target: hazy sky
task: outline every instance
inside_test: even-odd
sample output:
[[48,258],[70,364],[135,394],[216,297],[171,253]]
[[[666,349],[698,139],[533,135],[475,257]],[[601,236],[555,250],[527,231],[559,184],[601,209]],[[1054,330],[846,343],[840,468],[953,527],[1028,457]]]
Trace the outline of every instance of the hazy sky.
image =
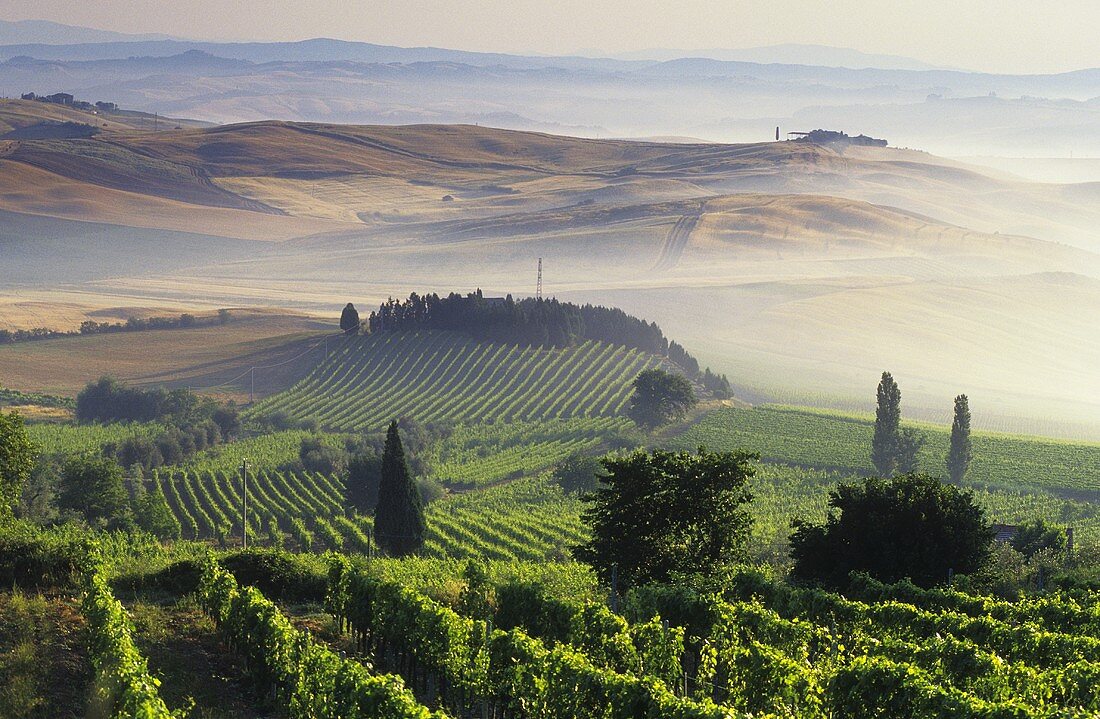
[[562,54],[595,49],[614,52],[652,48],[735,48],[788,43],[809,43],[849,47],[868,52],[907,55],[935,64],[1001,72],[1047,72],[1100,66],[1100,0],[771,0],[450,0],[446,2],[423,0],[183,0],[0,0],[0,19],[42,19],[125,32],[155,32],[205,39],[290,40],[321,36],[407,46],[425,45],[474,50]]

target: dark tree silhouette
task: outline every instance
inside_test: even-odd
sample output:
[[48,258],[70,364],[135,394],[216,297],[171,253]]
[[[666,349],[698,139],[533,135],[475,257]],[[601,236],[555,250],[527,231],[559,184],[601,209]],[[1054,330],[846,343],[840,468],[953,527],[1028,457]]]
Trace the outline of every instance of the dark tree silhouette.
[[418,486],[412,477],[404,455],[397,422],[392,421],[388,430],[383,455],[377,505],[375,509],[374,530],[378,545],[393,556],[403,556],[416,552],[423,546],[426,527],[423,509],[423,502]]
[[639,426],[650,429],[681,419],[697,402],[691,383],[681,375],[654,368],[640,373],[634,382],[634,393],[629,411],[629,415]]
[[994,532],[970,493],[926,475],[910,474],[889,479],[869,478],[861,484],[841,484],[829,494],[829,515],[822,525],[795,520],[790,540],[793,574],[796,578],[819,581],[831,587],[842,587],[847,581],[851,572],[864,572],[884,582],[894,582],[907,578],[922,586],[931,586],[947,580],[949,571],[969,574],[981,569],[988,560]]
[[897,471],[900,435],[901,399],[900,389],[889,372],[883,372],[877,391],[877,406],[871,452],[872,463],[880,476],[889,477]]
[[576,557],[592,566],[604,581],[610,580],[614,567],[623,586],[669,580],[675,572],[711,576],[723,567],[742,559],[753,520],[744,507],[753,498],[745,485],[756,472],[752,463],[759,455],[742,452],[714,453],[700,449],[697,454],[656,450],[651,453],[639,450],[627,455],[609,455],[601,461],[606,474],[596,492],[583,498],[591,504],[582,515],[591,532],[591,540],[572,549]]
[[918,468],[918,455],[928,438],[922,433],[911,427],[905,427],[900,430],[897,441],[896,464],[896,472],[903,474],[914,473]]
[[360,321],[359,315],[353,303],[349,302],[343,309],[340,320],[340,328],[346,334],[355,334],[359,331]]
[[363,452],[353,456],[348,464],[345,485],[345,503],[360,513],[365,514],[373,512],[377,505],[382,471],[382,456],[374,452]]
[[558,465],[553,472],[553,480],[568,494],[581,494],[594,491],[598,488],[602,471],[602,466],[598,457],[578,453],[569,457]]
[[972,457],[972,449],[970,433],[971,416],[968,403],[968,398],[964,393],[956,397],[954,403],[954,416],[951,430],[949,451],[946,460],[947,467],[951,480],[956,483],[961,483],[967,473]]

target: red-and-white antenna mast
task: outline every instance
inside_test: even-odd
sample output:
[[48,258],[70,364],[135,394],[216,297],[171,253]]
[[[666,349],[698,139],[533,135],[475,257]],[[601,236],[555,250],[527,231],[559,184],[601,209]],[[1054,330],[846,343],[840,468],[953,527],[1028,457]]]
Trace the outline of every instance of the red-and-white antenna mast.
[[536,290],[536,297],[539,301],[542,299],[543,283],[543,277],[542,260],[541,256],[538,260],[537,285]]

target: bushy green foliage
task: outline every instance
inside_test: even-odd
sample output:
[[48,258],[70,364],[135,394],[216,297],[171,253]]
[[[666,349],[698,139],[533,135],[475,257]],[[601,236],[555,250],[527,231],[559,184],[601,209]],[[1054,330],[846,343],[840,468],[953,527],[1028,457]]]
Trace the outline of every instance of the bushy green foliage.
[[13,510],[20,497],[33,469],[37,452],[26,431],[22,417],[14,412],[7,414],[0,412],[0,523],[12,515]]
[[249,673],[258,686],[282,699],[290,719],[446,719],[442,713],[433,713],[419,703],[399,678],[391,675],[373,675],[359,662],[341,657],[328,648],[313,641],[308,633],[295,629],[287,617],[255,587],[239,587],[235,578],[211,560],[204,565],[198,595],[201,605],[214,620],[222,636],[245,660]]
[[344,498],[347,505],[362,514],[372,514],[377,504],[382,471],[382,457],[378,454],[372,452],[368,453],[364,452],[353,456],[348,464],[344,486]]
[[553,474],[554,481],[561,487],[564,492],[571,494],[580,494],[593,492],[598,488],[603,468],[598,457],[591,455],[578,454],[570,457],[556,467]]
[[133,641],[131,623],[122,605],[112,594],[105,578],[100,572],[94,571],[87,574],[82,612],[88,623],[91,661],[96,673],[96,694],[92,701],[94,715],[98,715],[97,710],[110,719],[137,717],[144,719],[171,719],[176,715],[170,712],[158,692],[160,681],[150,673],[146,661]]
[[861,571],[888,582],[909,578],[923,587],[947,581],[950,571],[969,574],[981,569],[989,557],[993,532],[982,511],[975,503],[972,494],[928,476],[911,474],[890,479],[870,478],[859,484],[842,484],[829,494],[830,513],[822,525],[795,520],[790,541],[795,576],[840,587],[852,571]]
[[601,461],[606,472],[601,488],[583,499],[590,504],[583,514],[593,538],[573,549],[576,557],[594,567],[601,578],[610,582],[614,570],[624,586],[668,580],[675,574],[711,574],[743,556],[752,521],[744,506],[753,498],[746,486],[756,471],[751,462],[759,457],[746,452],[716,453],[700,449],[697,454],[656,450],[650,453],[641,450],[625,455],[609,455]]
[[668,423],[682,419],[697,401],[694,391],[689,381],[681,375],[664,371],[658,368],[652,368],[644,371],[637,376],[633,384],[634,390],[629,411],[629,415],[638,425],[647,429],[652,429]]
[[91,526],[117,528],[129,523],[129,496],[123,482],[122,468],[113,460],[84,456],[70,458],[63,466],[57,503],[59,508],[79,513]]
[[4,526],[0,531],[0,586],[29,588],[72,587],[78,583],[88,567],[88,560],[92,553],[92,548],[85,534],[73,528],[47,530],[23,521],[15,521]]
[[1061,552],[1066,548],[1067,540],[1066,533],[1063,528],[1049,525],[1041,518],[1020,525],[1019,529],[1011,541],[1011,545],[1026,558],[1030,558],[1037,553],[1044,550],[1055,552]]
[[180,523],[171,512],[166,499],[158,483],[154,483],[151,489],[142,494],[135,502],[134,515],[136,524],[142,529],[163,540],[174,539],[180,539],[182,532]]

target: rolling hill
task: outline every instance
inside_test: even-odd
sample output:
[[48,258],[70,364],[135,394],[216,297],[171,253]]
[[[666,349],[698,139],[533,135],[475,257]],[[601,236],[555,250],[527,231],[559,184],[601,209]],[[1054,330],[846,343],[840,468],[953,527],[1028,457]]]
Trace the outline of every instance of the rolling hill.
[[624,412],[635,376],[643,370],[660,364],[660,358],[594,341],[566,349],[523,348],[475,341],[461,334],[435,331],[409,333],[386,333],[344,340],[314,371],[287,391],[268,397],[247,411],[249,418],[281,413],[298,420],[312,420],[325,429],[348,432],[379,431],[393,418],[408,417],[419,422],[517,422],[590,417],[612,417]]
[[484,288],[492,294],[532,292],[536,259],[544,258],[547,291],[566,299],[606,303],[658,322],[699,351],[701,360],[732,377],[743,397],[865,407],[877,373],[888,367],[899,371],[912,412],[936,420],[959,390],[986,397],[994,427],[1037,431],[1035,420],[1067,422],[1089,437],[1100,424],[1100,406],[1076,389],[1095,362],[1096,332],[1076,319],[1100,308],[1099,206],[1094,186],[1029,183],[911,150],[780,142],[734,145],[588,139],[470,126],[349,126],[257,121],[241,125],[148,132],[113,128],[89,139],[11,141],[0,150],[0,240],[19,251],[0,271],[0,305],[25,302],[28,293],[72,307],[185,306],[199,310],[228,306],[275,306],[332,317],[347,300],[369,305],[413,291]]

